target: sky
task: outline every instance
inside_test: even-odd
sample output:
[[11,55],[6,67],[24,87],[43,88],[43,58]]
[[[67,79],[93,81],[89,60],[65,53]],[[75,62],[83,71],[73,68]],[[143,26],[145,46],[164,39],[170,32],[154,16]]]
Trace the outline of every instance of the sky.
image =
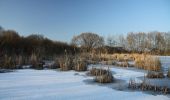
[[16,30],[19,34],[23,36],[27,36],[31,34],[41,34],[53,40],[68,42],[70,42],[73,36],[77,35],[83,32],[93,32],[105,37],[112,35],[122,34],[126,34],[129,32],[148,32],[153,31],[170,32],[170,0],[0,0],[0,25],[5,29],[9,29]]

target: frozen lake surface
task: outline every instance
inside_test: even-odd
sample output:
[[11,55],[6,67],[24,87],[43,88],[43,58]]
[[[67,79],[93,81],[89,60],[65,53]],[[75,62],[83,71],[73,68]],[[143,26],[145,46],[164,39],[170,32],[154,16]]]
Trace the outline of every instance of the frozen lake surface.
[[[0,100],[170,100],[170,99],[169,95],[154,95],[142,92],[143,91],[121,91],[111,88],[106,85],[107,86],[101,86],[97,84],[91,84],[86,82],[87,80],[91,80],[94,78],[87,76],[86,76],[85,72],[80,72],[70,71],[64,72],[53,70],[39,70],[25,69],[23,70],[18,70],[14,72],[6,73],[0,73]],[[129,70],[118,68],[111,68],[111,71],[116,72],[113,76],[117,79],[123,80],[127,84],[130,78],[134,78],[138,81],[137,77],[143,76],[144,73],[131,70]]]
[[164,73],[167,73],[168,69],[169,67],[170,69],[170,56],[159,56],[162,66]]

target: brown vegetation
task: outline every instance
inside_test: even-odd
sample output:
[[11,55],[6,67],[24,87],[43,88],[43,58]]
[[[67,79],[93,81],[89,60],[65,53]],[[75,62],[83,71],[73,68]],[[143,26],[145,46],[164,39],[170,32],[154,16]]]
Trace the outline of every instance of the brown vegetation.
[[169,77],[170,79],[170,67],[168,70],[167,77]]
[[67,56],[69,55],[66,56],[62,58],[60,58],[59,62],[61,72],[62,71],[64,71],[71,70],[73,66],[72,64],[72,60],[71,56]]
[[87,65],[86,61],[80,58],[80,59],[75,58],[74,65],[74,70],[79,71],[86,71],[87,69]]
[[138,68],[148,70],[156,71],[160,71],[161,69],[161,63],[158,57],[153,56],[149,55],[141,54],[143,55],[139,55],[135,57],[135,66]]
[[95,81],[101,83],[110,83],[114,81],[114,78],[112,74],[109,70],[110,69],[107,70],[103,69],[99,68],[101,69],[96,68],[92,68],[89,73],[90,75],[95,76]]
[[160,94],[160,92],[164,94],[170,94],[170,88],[169,88],[165,86],[160,86],[152,85],[148,83],[146,83],[146,79],[144,79],[142,83],[136,83],[135,80],[131,79],[129,80],[129,84],[128,88],[132,89],[135,90],[133,89],[138,89],[142,91],[148,91],[159,92]]
[[163,73],[164,72],[160,72],[148,71],[147,76],[147,78],[164,78],[165,77]]

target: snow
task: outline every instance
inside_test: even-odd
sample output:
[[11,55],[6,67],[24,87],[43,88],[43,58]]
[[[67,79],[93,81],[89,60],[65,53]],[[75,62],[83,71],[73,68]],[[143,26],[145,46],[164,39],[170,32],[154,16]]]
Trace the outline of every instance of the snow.
[[[109,87],[109,86],[106,85],[92,84],[85,81],[92,80],[93,78],[94,77],[86,76],[86,72],[81,72],[69,71],[63,72],[55,70],[39,70],[25,69],[23,70],[18,70],[14,72],[6,73],[1,73],[0,76],[0,100],[152,100],[150,99],[159,100],[170,100],[170,99],[169,95],[154,95],[146,93],[139,91],[120,91]],[[137,77],[140,77],[144,75],[144,73],[131,70],[121,69],[123,68],[117,68],[111,67],[110,70],[114,73],[114,77],[117,79],[124,80],[127,84],[130,78],[134,78],[139,81]],[[111,84],[111,86],[113,85],[115,84]]]

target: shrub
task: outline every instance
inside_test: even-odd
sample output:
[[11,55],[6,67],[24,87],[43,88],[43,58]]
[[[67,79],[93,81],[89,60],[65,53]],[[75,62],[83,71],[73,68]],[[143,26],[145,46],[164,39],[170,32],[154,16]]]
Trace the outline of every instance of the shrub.
[[163,73],[164,72],[160,72],[148,71],[147,76],[149,78],[164,78],[165,77]]

